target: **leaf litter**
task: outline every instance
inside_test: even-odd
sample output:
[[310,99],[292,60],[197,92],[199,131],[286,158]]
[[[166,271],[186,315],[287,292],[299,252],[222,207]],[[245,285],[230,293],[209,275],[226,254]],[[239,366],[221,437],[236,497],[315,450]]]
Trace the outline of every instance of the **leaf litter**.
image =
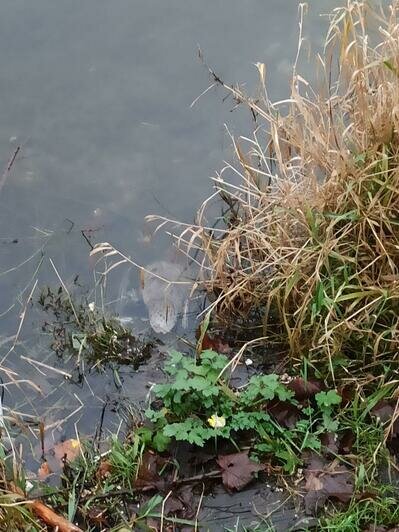
[[312,453],[309,459],[308,464],[304,470],[305,486],[304,484],[305,493],[304,500],[306,513],[314,515],[323,507],[327,500],[337,500],[341,502],[346,503],[350,501],[354,493],[354,477],[352,472],[345,466],[341,464],[336,460],[329,462],[319,455]]
[[227,490],[235,490],[239,491],[242,489],[254,479],[255,473],[265,470],[265,465],[255,462],[249,458],[247,450],[243,452],[226,455],[222,455],[217,458],[217,462],[222,471],[222,481]]

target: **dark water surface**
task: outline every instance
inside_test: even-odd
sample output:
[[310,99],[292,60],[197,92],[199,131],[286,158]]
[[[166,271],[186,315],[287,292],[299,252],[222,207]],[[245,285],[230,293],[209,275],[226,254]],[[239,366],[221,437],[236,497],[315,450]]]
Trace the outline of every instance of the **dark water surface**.
[[[92,287],[94,280],[88,257],[90,249],[80,231],[89,229],[93,241],[109,241],[130,253],[138,262],[145,263],[162,257],[168,240],[160,238],[148,247],[143,242],[143,218],[151,212],[190,222],[197,208],[210,191],[209,179],[230,155],[230,144],[223,124],[238,135],[250,132],[250,114],[242,109],[231,113],[232,101],[222,102],[223,92],[211,89],[192,109],[189,104],[211,84],[206,70],[197,58],[197,47],[201,48],[207,60],[226,82],[246,82],[249,93],[256,88],[256,61],[266,62],[270,95],[278,100],[288,95],[287,79],[297,46],[297,0],[144,0],[2,0],[0,10],[0,159],[3,169],[18,146],[22,146],[0,193],[0,351],[3,380],[28,379],[41,389],[41,394],[25,384],[7,387],[4,404],[40,419],[57,430],[55,437],[74,435],[75,425],[84,433],[93,433],[106,397],[119,401],[124,395],[138,407],[145,402],[148,383],[160,378],[155,364],[136,373],[126,367],[122,372],[122,390],[117,388],[113,374],[87,376],[87,382],[78,385],[67,382],[57,373],[30,365],[22,355],[65,370],[49,349],[33,307],[27,306],[17,344],[12,348],[28,296],[37,281],[34,300],[43,285],[60,286],[55,269],[67,285],[78,273],[83,283]],[[305,30],[315,47],[320,45],[327,21],[318,16],[339,4],[334,0],[315,0],[311,2]],[[110,300],[117,292],[124,272],[117,270],[110,277]],[[114,413],[106,411],[109,427],[116,423]],[[132,310],[142,317],[142,307],[138,304]],[[314,65],[306,65],[303,71],[310,74]],[[134,277],[133,288],[139,285]]]

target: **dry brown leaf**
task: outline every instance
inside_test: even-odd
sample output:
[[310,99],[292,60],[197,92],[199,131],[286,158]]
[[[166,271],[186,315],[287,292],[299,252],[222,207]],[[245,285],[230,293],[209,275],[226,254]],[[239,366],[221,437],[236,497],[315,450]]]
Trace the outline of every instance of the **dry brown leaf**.
[[280,425],[289,428],[293,428],[299,420],[301,416],[301,411],[294,405],[288,402],[274,400],[270,401],[267,407],[267,411],[273,416]]
[[297,377],[287,384],[287,387],[295,393],[295,398],[299,401],[311,398],[317,393],[323,390],[324,386],[322,381],[311,379],[306,380],[300,377]]
[[328,453],[337,454],[338,452],[338,446],[337,441],[336,434],[332,432],[329,432],[321,434],[320,439],[321,442],[324,448],[324,451]]
[[49,465],[47,461],[44,461],[40,466],[38,470],[38,476],[39,480],[43,481],[44,480],[51,474],[53,473],[53,472]]
[[389,434],[387,434],[387,439],[388,443],[393,449],[397,449],[399,446],[399,418],[397,410],[397,400],[382,400],[375,405],[375,406],[370,412],[377,417],[384,425],[385,423],[388,430],[389,430]]
[[307,513],[314,514],[329,499],[336,499],[342,502],[348,502],[353,495],[354,489],[353,474],[344,466],[335,462],[328,462],[321,457],[316,455],[311,455],[309,464],[304,472],[306,494],[304,499]]
[[[233,350],[228,343],[224,342],[223,338],[218,335],[213,335],[212,337],[206,332],[203,337],[201,345],[199,351],[200,352],[207,350],[212,350],[222,354],[228,354]],[[196,336],[199,336],[198,332]]]
[[143,455],[134,485],[137,488],[155,488],[160,489],[165,483],[165,479],[160,477],[159,472],[165,465],[168,461],[166,459],[151,451],[147,451]]
[[107,477],[111,474],[112,468],[112,466],[110,462],[106,460],[103,460],[99,465],[96,474],[99,479],[103,479]]
[[381,420],[381,422],[384,423],[391,419],[394,413],[394,402],[386,400],[381,400],[372,408],[371,413]]
[[79,440],[75,439],[69,439],[54,445],[53,451],[55,458],[61,461],[65,458],[69,463],[75,459],[79,456],[81,448]]
[[342,454],[347,454],[351,453],[352,449],[353,446],[356,440],[356,437],[354,433],[351,429],[346,429],[348,430],[345,430],[339,442],[339,453]]
[[236,490],[238,491],[245,487],[253,478],[254,473],[264,470],[265,466],[250,460],[247,451],[228,455],[220,455],[216,461],[222,470],[222,480],[225,487],[230,490]]
[[93,523],[103,528],[105,527],[109,528],[109,525],[107,521],[106,516],[107,508],[104,508],[99,506],[95,506],[91,508],[90,509],[88,513],[88,519]]

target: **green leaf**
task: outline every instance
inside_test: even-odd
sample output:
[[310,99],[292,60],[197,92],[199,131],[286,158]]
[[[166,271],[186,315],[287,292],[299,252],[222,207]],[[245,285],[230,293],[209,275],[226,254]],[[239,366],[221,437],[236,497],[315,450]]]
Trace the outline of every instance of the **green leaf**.
[[200,432],[192,430],[188,435],[187,440],[190,444],[194,444],[200,447],[202,447],[204,445],[205,441],[203,437]]
[[188,382],[188,375],[189,375],[187,371],[183,369],[182,369],[177,372],[175,380],[173,384],[173,388],[177,390],[189,390],[190,386]]
[[265,454],[269,453],[273,451],[273,445],[269,443],[260,443],[255,446],[255,449],[261,453],[265,453]]
[[154,447],[158,452],[162,452],[166,451],[170,444],[171,440],[171,438],[167,436],[163,433],[163,432],[159,431],[154,435],[152,442]]
[[192,444],[194,443],[199,446],[203,446],[206,439],[209,439],[209,429],[198,419],[190,418],[183,422],[179,423],[174,423],[164,426],[163,433],[165,436],[172,437],[179,441],[187,441]]
[[270,415],[265,412],[238,412],[231,417],[229,424],[233,430],[246,430],[257,429],[260,422],[266,423],[270,421]]
[[317,403],[320,409],[323,410],[332,406],[340,404],[343,398],[334,390],[330,390],[327,392],[322,391],[316,394],[315,397]]
[[293,451],[286,449],[280,449],[275,452],[275,454],[283,463],[283,470],[289,473],[292,473],[300,463],[300,461]]
[[335,433],[338,429],[338,421],[333,420],[331,417],[330,413],[326,412],[324,413],[323,414],[323,426],[326,431]]
[[214,351],[210,350],[206,350],[201,353],[200,358],[202,364],[211,368],[219,374],[221,370],[225,368],[229,361],[225,355],[221,355]]
[[288,401],[294,398],[295,395],[293,391],[289,389],[285,386],[281,384],[280,385],[276,390],[276,393],[278,397],[281,401]]
[[314,435],[308,433],[305,438],[302,444],[302,449],[310,449],[318,452],[319,451],[321,450],[321,440]]
[[151,443],[153,436],[153,431],[148,427],[139,427],[135,432],[135,434],[139,437],[141,442],[145,445],[149,445]]
[[205,389],[204,389],[202,393],[204,397],[215,397],[219,395],[220,389],[219,387],[215,386],[209,386]]
[[171,375],[175,374],[177,370],[180,366],[183,359],[184,358],[182,353],[175,351],[170,351],[169,354],[169,358],[165,365],[165,368],[164,368],[167,373]]
[[258,399],[271,400],[277,396],[282,401],[293,399],[294,393],[279,381],[279,376],[275,374],[268,374],[270,375],[255,376],[251,377],[246,390],[242,393],[240,398],[245,404],[249,405]]
[[171,388],[169,384],[157,384],[153,389],[153,390],[155,394],[158,398],[163,398],[167,396],[170,391]]
[[182,422],[184,423],[175,423],[169,424],[164,427],[163,432],[164,435],[169,437],[173,437],[178,440],[186,440],[188,436],[189,428],[187,422]]
[[147,409],[145,412],[145,416],[151,421],[156,424],[159,420],[165,420],[166,410],[164,407],[162,410],[156,411],[151,409]]
[[193,389],[199,391],[203,391],[211,387],[211,384],[208,379],[205,378],[200,376],[195,376],[197,377],[192,378],[187,381],[188,386]]
[[397,76],[399,77],[399,74],[397,70],[390,60],[384,60],[383,63],[385,66]]
[[200,335],[197,344],[197,352],[200,352],[202,345],[203,340],[209,326],[211,314],[211,311],[208,311],[205,316],[200,326]]

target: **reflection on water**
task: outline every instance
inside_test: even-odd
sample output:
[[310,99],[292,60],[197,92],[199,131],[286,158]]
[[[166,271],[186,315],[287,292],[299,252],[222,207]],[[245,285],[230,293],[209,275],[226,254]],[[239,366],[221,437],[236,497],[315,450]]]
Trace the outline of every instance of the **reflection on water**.
[[[211,83],[197,58],[198,44],[207,59],[227,82],[247,81],[249,92],[255,87],[256,73],[253,62],[266,61],[271,95],[281,98],[287,95],[286,79],[297,46],[297,0],[241,0],[202,2],[191,0],[113,0],[58,0],[2,0],[0,22],[0,69],[2,73],[0,156],[4,168],[17,147],[21,147],[0,193],[0,212],[0,353],[5,369],[4,380],[29,379],[35,384],[9,388],[4,403],[26,414],[45,418],[46,424],[72,434],[76,422],[83,431],[91,432],[104,405],[121,404],[125,396],[143,403],[149,384],[158,377],[156,366],[139,371],[138,376],[126,367],[115,382],[114,375],[89,374],[83,382],[68,385],[58,371],[32,365],[26,358],[36,359],[49,367],[69,372],[68,364],[56,359],[48,347],[48,339],[41,331],[41,318],[29,301],[41,286],[67,284],[78,274],[83,286],[93,286],[93,269],[88,256],[92,242],[108,241],[132,254],[139,263],[149,263],[162,257],[166,243],[158,240],[155,246],[143,246],[143,219],[146,214],[158,212],[174,219],[192,220],[195,210],[211,188],[208,178],[230,154],[224,123],[234,132],[247,133],[251,126],[249,114],[240,109],[231,115],[232,101],[222,102],[222,94],[212,89],[192,109],[189,104]],[[306,30],[317,46],[325,27],[315,11],[328,11],[338,3],[332,0],[318,0],[311,8]],[[116,269],[109,276],[104,302],[117,297],[122,271]],[[141,304],[134,300],[130,305],[136,327],[144,329]],[[133,275],[131,289],[139,290],[138,276]],[[12,337],[20,327],[18,338]]]

